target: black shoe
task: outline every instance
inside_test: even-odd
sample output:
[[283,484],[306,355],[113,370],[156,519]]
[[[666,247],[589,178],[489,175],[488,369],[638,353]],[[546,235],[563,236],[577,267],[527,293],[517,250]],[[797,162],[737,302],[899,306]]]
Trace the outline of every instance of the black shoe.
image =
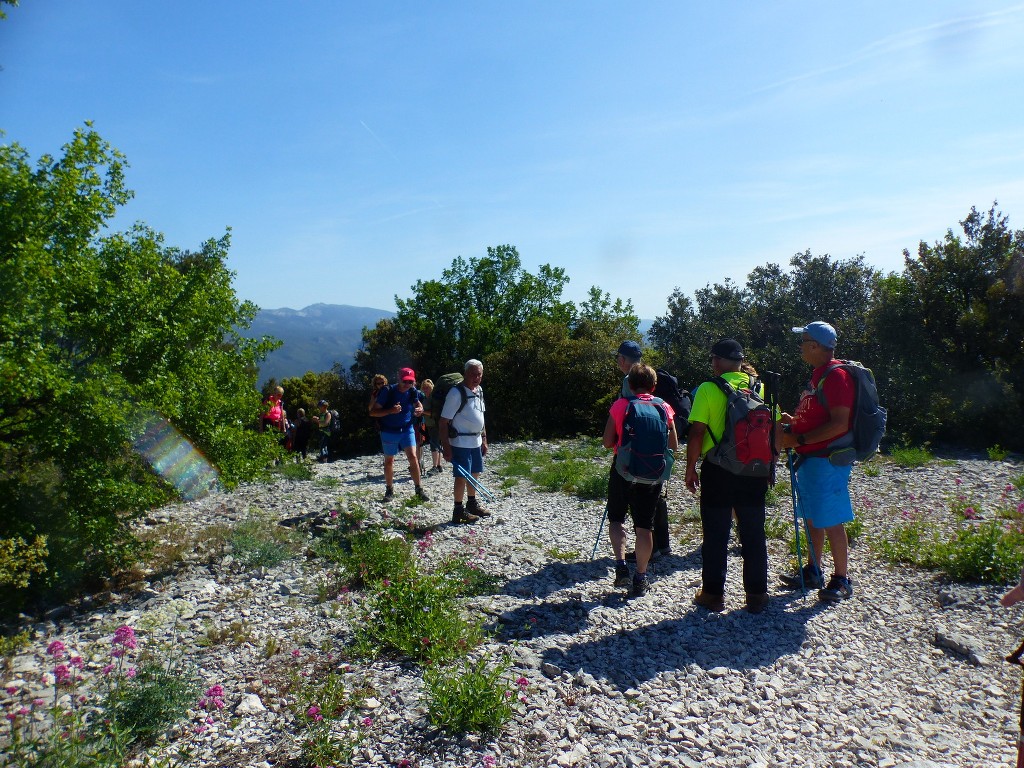
[[801,573],[780,575],[780,582],[790,589],[801,589],[802,584],[807,589],[817,589],[823,587],[824,583],[823,577],[819,568],[811,564],[807,564],[802,568],[803,576],[803,582],[801,583]]
[[453,513],[452,524],[473,524],[479,521],[479,517],[466,511],[463,509],[456,509]]
[[426,493],[420,486],[416,486],[415,490],[415,494],[423,501],[429,501],[430,497]]
[[621,588],[630,586],[632,582],[632,577],[628,567],[620,566],[616,566],[613,584],[616,587]]
[[853,589],[851,580],[845,576],[840,576],[833,574],[827,586],[819,590],[818,595],[820,600],[828,602],[837,602],[852,597]]
[[393,500],[394,496],[394,492],[392,486],[387,486],[383,499],[384,502],[389,502]]
[[770,600],[770,596],[766,593],[747,593],[746,598],[746,611],[752,614],[759,614],[766,608]]
[[646,576],[647,575],[634,577],[632,581],[632,596],[641,597],[647,594],[650,589],[650,582]]

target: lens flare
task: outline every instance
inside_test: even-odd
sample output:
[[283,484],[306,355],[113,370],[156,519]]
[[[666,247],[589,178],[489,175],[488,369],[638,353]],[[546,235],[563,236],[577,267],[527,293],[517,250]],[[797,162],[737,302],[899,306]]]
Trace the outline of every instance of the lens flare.
[[133,442],[133,447],[165,481],[174,486],[182,497],[187,500],[197,499],[214,490],[220,490],[218,472],[202,454],[165,418],[156,414],[152,414],[141,419],[139,427],[140,434]]

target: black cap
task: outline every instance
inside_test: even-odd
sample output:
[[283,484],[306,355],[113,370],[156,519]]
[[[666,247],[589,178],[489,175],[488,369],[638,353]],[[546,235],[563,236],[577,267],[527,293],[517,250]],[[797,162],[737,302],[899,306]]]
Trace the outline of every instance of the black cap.
[[711,349],[711,354],[724,359],[735,361],[740,361],[744,359],[744,354],[742,346],[735,340],[728,337],[717,342]]

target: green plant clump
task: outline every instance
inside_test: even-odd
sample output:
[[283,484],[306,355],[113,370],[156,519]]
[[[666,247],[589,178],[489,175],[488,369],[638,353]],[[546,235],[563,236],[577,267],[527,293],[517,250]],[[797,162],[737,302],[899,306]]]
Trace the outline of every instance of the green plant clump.
[[109,703],[109,710],[118,728],[131,732],[134,739],[144,743],[152,743],[166,728],[185,717],[189,708],[194,706],[201,690],[199,683],[191,676],[174,669],[167,669],[161,664],[154,661],[148,661],[140,666],[134,678],[127,679],[115,691]]
[[255,519],[241,522],[232,529],[229,538],[232,553],[236,561],[246,568],[268,568],[278,565],[288,559],[296,551],[297,545],[291,532],[266,519]]
[[926,447],[919,447],[902,446],[891,449],[890,457],[893,462],[902,467],[909,468],[917,468],[925,466],[929,463],[934,460],[934,457]]
[[512,663],[507,656],[491,667],[489,657],[485,656],[476,661],[464,660],[453,666],[432,666],[425,671],[424,681],[428,696],[428,716],[431,723],[453,734],[472,732],[496,733],[512,718],[526,685],[523,677],[517,685],[506,675]]
[[988,457],[991,461],[1001,461],[1005,460],[1009,452],[998,444],[996,444],[986,449]]
[[481,622],[467,620],[458,606],[456,586],[443,576],[411,572],[394,580],[383,580],[369,598],[359,603],[355,623],[354,649],[361,655],[373,656],[383,651],[392,651],[419,660],[439,661],[458,657],[477,645],[482,639]]

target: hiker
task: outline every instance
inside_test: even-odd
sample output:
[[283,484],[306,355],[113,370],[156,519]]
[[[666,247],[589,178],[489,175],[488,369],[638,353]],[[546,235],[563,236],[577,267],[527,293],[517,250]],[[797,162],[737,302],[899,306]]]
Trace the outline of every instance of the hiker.
[[[661,557],[671,555],[671,543],[668,518],[667,489],[663,483],[662,495],[658,501],[654,521],[654,547],[651,554],[651,561],[658,561]],[[620,344],[615,354],[616,363],[619,369],[624,375],[621,388],[621,397],[629,399],[635,397],[629,388],[628,374],[634,364],[642,363],[642,351],[640,346],[636,341],[626,340]],[[635,550],[626,553],[625,557],[628,562],[636,562],[636,554]],[[615,473],[615,462],[613,457],[610,475]]]
[[[368,404],[368,413],[372,414],[378,396],[382,389],[388,387],[388,380],[386,376],[382,374],[377,374],[373,376],[371,383],[371,391]],[[379,418],[370,418],[376,431],[380,432],[380,423]]]
[[[768,476],[744,476],[708,459],[708,454],[726,439],[728,397],[716,381],[706,381],[696,389],[690,414],[685,483],[691,493],[700,492],[699,504],[703,538],[702,548],[702,584],[692,600],[695,604],[714,612],[723,612],[730,533],[735,512],[743,562],[742,574],[746,611],[759,614],[768,605],[768,558],[765,528]],[[743,348],[735,339],[723,338],[711,347],[711,365],[713,373],[736,391],[755,387],[760,399],[764,398],[764,386],[757,381],[757,372],[745,359]],[[770,427],[764,436],[769,446],[773,436]],[[696,467],[698,458],[703,458],[699,476]]]
[[277,386],[274,392],[269,395],[265,401],[266,409],[260,420],[260,432],[265,431],[268,426],[272,429],[281,432],[286,431],[287,426],[283,400],[284,390],[282,386]]
[[428,502],[429,497],[422,488],[419,463],[416,456],[416,439],[413,420],[422,415],[423,408],[415,386],[416,377],[413,369],[406,367],[398,371],[398,383],[381,388],[370,410],[370,416],[379,420],[382,449],[384,454],[385,493],[383,501],[387,502],[393,499],[394,460],[400,449],[406,454],[417,497]]
[[[671,469],[669,450],[674,451],[678,446],[674,424],[674,413],[670,405],[652,395],[656,384],[656,372],[649,366],[637,362],[629,370],[627,380],[631,398],[619,398],[612,404],[603,434],[603,447],[615,449],[615,458],[609,480],[607,507],[610,540],[615,560],[614,586],[630,587],[633,596],[644,596],[650,589],[647,570],[654,544],[653,528],[656,509],[664,481]],[[624,468],[627,433],[632,442],[660,448],[646,447],[638,450],[637,456],[642,456],[650,468],[650,474],[643,477],[624,475],[637,467]],[[624,525],[627,510],[632,520],[635,537],[636,572],[631,576],[625,558],[625,534]]]
[[313,421],[319,426],[319,442],[320,440],[318,461],[321,463],[327,462],[329,458],[329,443],[331,434],[330,424],[332,420],[332,415],[328,408],[328,401],[324,400],[319,400],[318,407],[321,413],[313,416]]
[[427,471],[439,474],[443,472],[442,464],[441,443],[439,435],[438,423],[430,406],[434,389],[434,382],[428,378],[421,381],[420,388],[424,395],[424,406],[423,423],[427,432],[427,442],[429,443],[432,460],[432,467]]
[[640,345],[636,342],[631,340],[625,340],[620,345],[615,354],[616,362],[623,375],[620,397],[629,398],[634,397],[628,385],[628,375],[633,365],[642,362],[642,353]]
[[[783,584],[792,589],[800,589],[804,585],[819,589],[819,600],[834,602],[852,597],[853,587],[848,572],[849,547],[845,524],[855,518],[848,488],[852,465],[834,466],[827,454],[828,445],[847,434],[851,428],[857,386],[850,374],[841,368],[833,368],[837,335],[833,326],[823,321],[815,321],[801,327],[794,327],[792,331],[800,335],[801,359],[813,367],[808,388],[804,390],[794,414],[783,413],[780,443],[783,449],[796,449],[795,484],[798,512],[807,521],[813,556],[803,568],[803,574],[788,574],[780,577]],[[823,583],[821,560],[826,536],[829,542],[833,561],[833,574],[828,583]],[[818,385],[824,376],[821,398],[817,395]]]
[[[470,359],[465,364],[463,381],[449,390],[442,409],[438,426],[441,442],[443,458],[451,463],[455,473],[454,492],[453,524],[475,523],[482,517],[489,517],[491,513],[478,502],[475,488],[459,471],[466,472],[478,479],[483,470],[483,459],[486,455],[488,447],[485,426],[485,404],[481,385],[483,374],[483,363],[476,359]],[[463,500],[468,493],[468,499],[464,505]]]
[[1020,580],[1016,586],[1004,595],[1000,600],[1000,604],[1004,607],[1011,607],[1024,600],[1024,568],[1022,568]]
[[300,453],[303,461],[307,455],[309,441],[312,430],[312,423],[306,414],[305,409],[299,408],[297,412],[297,417],[295,423],[295,438],[293,446],[293,450]]

